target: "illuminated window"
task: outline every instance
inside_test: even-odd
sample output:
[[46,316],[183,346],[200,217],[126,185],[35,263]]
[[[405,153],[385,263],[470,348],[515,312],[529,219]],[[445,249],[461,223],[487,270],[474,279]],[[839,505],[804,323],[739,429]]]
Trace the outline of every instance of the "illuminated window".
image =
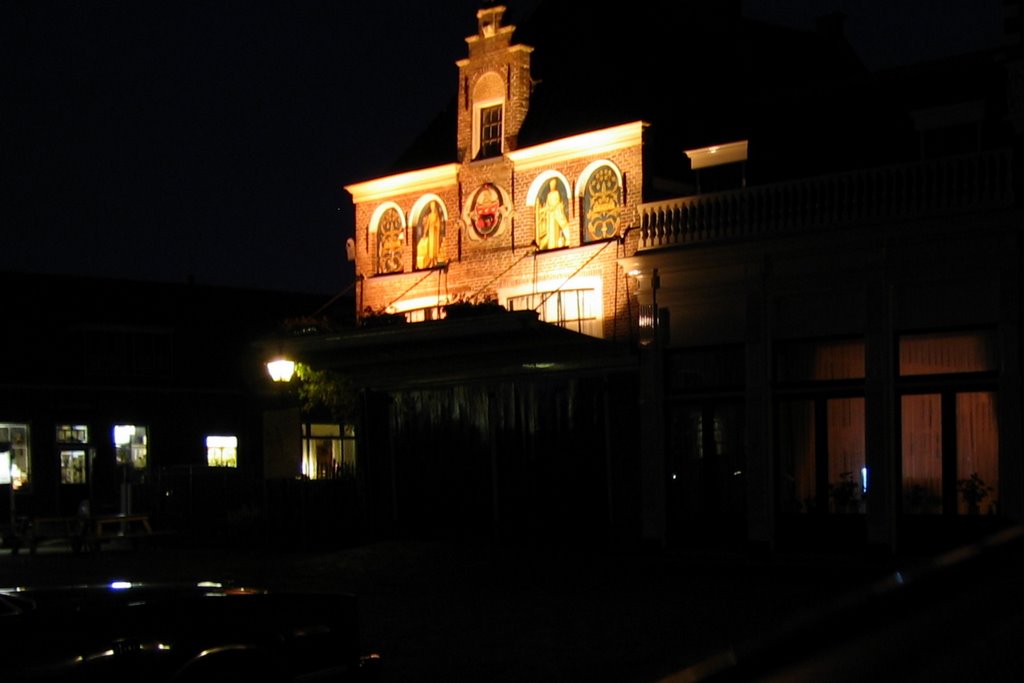
[[776,344],[775,375],[783,395],[778,403],[777,419],[780,501],[785,512],[829,514],[865,513],[869,483],[866,453],[866,402],[862,395],[865,372],[866,347],[862,339],[782,341]]
[[537,312],[540,320],[590,336],[601,337],[602,333],[600,316],[602,303],[595,289],[570,289],[508,297],[506,307],[509,311],[524,310],[533,310]]
[[85,444],[89,442],[88,435],[88,427],[84,425],[58,425],[56,437],[57,442],[62,443],[76,443]]
[[237,467],[237,448],[238,444],[237,437],[220,435],[220,436],[206,436],[207,460],[207,464],[212,467]]
[[496,105],[480,109],[480,146],[478,158],[487,158],[502,155],[502,105]]
[[779,438],[781,481],[781,500],[785,511],[804,513],[853,513],[864,512],[869,483],[865,452],[865,400],[861,397],[786,400],[779,403]]
[[901,451],[903,511],[912,514],[993,514],[998,511],[999,489],[999,440],[995,393],[986,391],[943,392],[901,396]]
[[901,376],[915,376],[993,371],[998,369],[994,334],[983,332],[952,332],[940,333],[904,335],[899,338],[899,371]]
[[776,376],[779,382],[798,382],[861,379],[865,378],[865,343],[859,339],[847,339],[843,340],[825,340],[785,342],[777,344],[776,365]]
[[302,429],[302,474],[309,479],[335,479],[355,475],[356,455],[355,429],[354,425],[321,424],[303,424]]
[[503,110],[506,91],[504,79],[495,72],[491,72],[482,75],[473,87],[472,97],[473,105],[473,146],[471,159],[484,159],[500,156],[503,151]]
[[982,373],[993,373],[998,370],[995,335],[985,331],[951,332],[901,335],[899,342],[901,465],[902,471],[902,511],[909,514],[997,514],[999,510],[999,428],[993,378],[986,379]]
[[25,424],[11,423],[0,423],[0,484],[13,484],[14,489],[19,489],[30,481],[31,462],[30,457],[29,426]]
[[60,480],[62,484],[87,484],[88,466],[87,460],[89,451],[87,447],[89,443],[89,429],[87,425],[61,424],[56,426],[56,439],[58,446],[58,453],[60,468]]
[[145,469],[147,465],[148,446],[147,427],[132,425],[114,425],[113,430],[113,440],[115,448],[117,465],[126,465],[136,469]]

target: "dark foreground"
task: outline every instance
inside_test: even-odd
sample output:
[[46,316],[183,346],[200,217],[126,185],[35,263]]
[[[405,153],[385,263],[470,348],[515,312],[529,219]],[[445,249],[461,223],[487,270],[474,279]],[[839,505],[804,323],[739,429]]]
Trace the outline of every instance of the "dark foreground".
[[[334,551],[277,553],[257,550],[218,550],[165,542],[137,548],[108,547],[97,553],[75,555],[62,548],[43,548],[36,555],[0,553],[0,586],[82,584],[113,581],[168,582],[211,580],[289,591],[349,593],[357,596],[362,651],[381,654],[384,681],[656,681],[702,663],[723,650],[735,652],[738,645],[775,638],[848,597],[860,595],[895,575],[892,564],[865,561],[854,557],[778,557],[754,559],[739,556],[647,553],[612,553],[437,542],[385,542]],[[793,649],[793,641],[779,646]]]

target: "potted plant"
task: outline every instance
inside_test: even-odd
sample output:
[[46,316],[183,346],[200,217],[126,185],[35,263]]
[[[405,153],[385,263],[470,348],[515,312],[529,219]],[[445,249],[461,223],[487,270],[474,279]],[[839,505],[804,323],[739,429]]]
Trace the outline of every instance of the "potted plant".
[[445,317],[453,318],[460,317],[473,317],[500,312],[504,312],[506,309],[498,303],[496,298],[490,297],[478,299],[470,298],[466,298],[461,296],[454,299],[443,307],[445,312]]
[[967,508],[968,514],[978,514],[980,510],[980,504],[993,490],[978,474],[977,472],[973,472],[968,479],[958,479],[957,486],[961,496]]
[[852,472],[849,471],[840,473],[838,482],[829,484],[830,494],[834,501],[836,512],[845,512],[856,511],[856,499],[857,483]]
[[406,323],[406,317],[404,313],[389,313],[382,309],[376,311],[367,305],[363,311],[359,321],[361,327],[376,327]]

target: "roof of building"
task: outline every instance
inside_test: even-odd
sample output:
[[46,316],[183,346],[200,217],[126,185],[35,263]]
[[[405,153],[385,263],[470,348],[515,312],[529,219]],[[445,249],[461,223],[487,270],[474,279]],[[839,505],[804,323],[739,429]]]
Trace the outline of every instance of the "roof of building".
[[[648,158],[656,175],[684,180],[690,171],[683,150],[741,139],[751,139],[751,159],[747,172],[761,182],[855,166],[900,161],[907,150],[896,148],[866,124],[874,121],[889,129],[906,122],[902,112],[890,110],[842,33],[842,16],[824,17],[815,30],[798,30],[744,19],[737,2],[693,3],[634,3],[628,11],[603,12],[566,0],[544,0],[516,29],[512,43],[531,46],[533,89],[529,112],[518,136],[518,148],[640,119],[651,124]],[[452,162],[457,158],[455,97],[394,166],[395,172]]]

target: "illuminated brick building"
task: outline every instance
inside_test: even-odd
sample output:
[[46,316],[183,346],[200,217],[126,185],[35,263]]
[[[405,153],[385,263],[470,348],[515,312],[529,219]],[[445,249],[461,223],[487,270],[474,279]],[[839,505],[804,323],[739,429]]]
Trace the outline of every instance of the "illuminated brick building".
[[[1020,229],[1021,53],[1013,35],[995,52],[880,74],[867,74],[848,50],[834,17],[808,33],[746,22],[731,3],[600,16],[569,3],[543,3],[517,38],[499,6],[482,9],[459,71],[447,152],[383,177],[348,185],[356,218],[349,256],[355,263],[360,331],[291,339],[289,351],[314,367],[337,370],[361,391],[361,449],[371,517],[388,528],[448,528],[511,535],[652,541],[670,545],[867,543],[891,548],[963,527],[989,528],[1024,515],[1020,420]],[[557,28],[571,25],[576,35],[635,34],[646,48],[628,56],[601,52],[583,60]],[[486,310],[495,303],[507,312],[463,318]]]

